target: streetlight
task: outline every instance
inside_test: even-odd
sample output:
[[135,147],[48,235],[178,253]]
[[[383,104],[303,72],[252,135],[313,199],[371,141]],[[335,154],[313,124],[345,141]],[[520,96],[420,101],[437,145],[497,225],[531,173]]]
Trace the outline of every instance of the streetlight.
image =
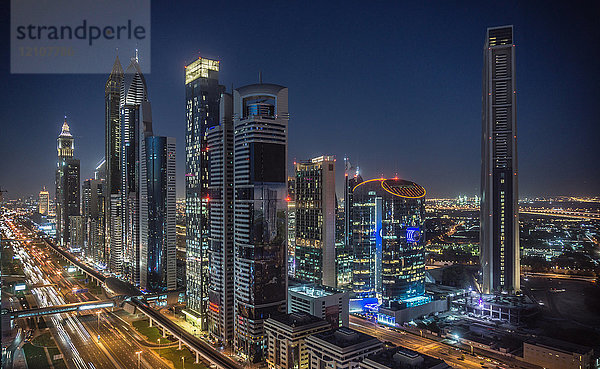
[[185,357],[181,357],[182,363],[182,369],[185,369]]
[[138,359],[138,369],[140,368],[141,356],[142,351],[138,351],[134,353],[138,354],[137,355]]
[[161,343],[161,339],[159,338],[158,338],[158,346],[159,344],[158,350],[159,356],[160,358],[160,349],[161,345],[160,347]]
[[96,313],[98,318],[97,323],[98,321],[97,330],[98,328],[98,333],[100,333],[99,329],[100,319],[100,315],[101,311],[97,311]]

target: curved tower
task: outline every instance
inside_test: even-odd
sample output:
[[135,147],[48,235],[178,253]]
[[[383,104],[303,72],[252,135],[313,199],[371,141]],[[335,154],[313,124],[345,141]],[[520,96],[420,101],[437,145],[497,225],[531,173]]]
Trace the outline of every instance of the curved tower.
[[136,52],[136,56],[132,58],[129,65],[125,71],[120,96],[120,119],[122,139],[121,150],[121,211],[122,247],[121,274],[129,281],[137,285],[140,284],[141,241],[140,236],[140,182],[143,175],[143,167],[145,160],[141,155],[145,137],[152,135],[150,105],[147,98],[147,88],[145,79],[140,67]]
[[138,105],[143,101],[148,101],[147,92],[147,85],[136,54],[136,57],[131,58],[130,63],[124,73],[123,82],[121,86],[120,101],[120,106],[129,105]]
[[263,323],[270,315],[285,312],[287,289],[286,267],[287,235],[287,170],[288,88],[278,85],[260,83],[235,89],[233,98],[234,130],[233,144],[234,148],[234,277],[234,318],[235,326],[234,343],[237,350],[253,362],[263,358],[266,343]]
[[352,189],[352,242],[354,250],[353,291],[360,297],[376,297],[382,302],[398,301],[422,295],[424,291],[425,269],[425,251],[423,239],[425,216],[424,207],[425,189],[416,183],[396,178],[390,179],[379,178],[361,182]]

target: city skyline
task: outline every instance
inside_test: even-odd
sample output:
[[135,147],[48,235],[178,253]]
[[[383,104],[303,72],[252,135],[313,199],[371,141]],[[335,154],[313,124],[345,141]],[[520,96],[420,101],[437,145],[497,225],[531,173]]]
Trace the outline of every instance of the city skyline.
[[[121,5],[113,2],[27,4],[25,21],[17,19],[24,0],[11,0],[11,73],[6,79],[5,121],[0,147],[7,150],[0,180],[0,245],[2,252],[2,367],[129,368],[318,369],[324,366],[358,369],[518,367],[524,369],[600,369],[600,176],[594,140],[600,132],[595,104],[599,95],[596,57],[588,51],[600,38],[593,6],[574,11],[559,3],[541,7],[531,3],[435,4],[326,3],[316,8],[290,3],[245,3],[238,8],[217,4],[174,6],[143,0]],[[71,26],[53,26],[52,13],[71,23],[84,19],[74,32],[74,46],[39,46],[42,29],[68,34]],[[119,31],[143,20],[134,33],[144,33],[143,44],[120,43]],[[64,68],[100,74],[24,75],[32,60],[39,65],[28,73]],[[14,29],[30,29],[27,43],[15,42]],[[103,37],[106,47],[94,49],[91,42]],[[54,115],[60,115],[63,126],[53,127]],[[123,27],[117,17],[130,17]],[[77,62],[88,51],[93,57]]]
[[[395,22],[380,9],[373,9],[353,26],[345,19],[357,15],[359,8],[351,6],[333,15],[331,5],[295,30],[287,29],[277,36],[287,45],[277,58],[265,58],[243,44],[246,36],[237,39],[232,36],[246,21],[220,35],[208,34],[172,45],[167,41],[182,34],[191,21],[178,10],[171,10],[183,20],[163,38],[154,37],[153,72],[147,75],[148,84],[154,86],[150,94],[156,119],[166,122],[164,133],[184,143],[185,132],[183,66],[199,55],[221,60],[221,81],[228,89],[257,81],[260,70],[264,81],[282,83],[292,90],[288,168],[293,161],[326,153],[336,155],[338,163],[337,193],[341,195],[342,174],[341,159],[346,156],[361,169],[364,178],[400,176],[421,183],[436,197],[479,193],[479,136],[482,28],[514,23],[517,59],[517,99],[519,107],[520,197],[554,195],[596,195],[600,174],[593,160],[597,151],[592,141],[600,128],[594,124],[593,106],[599,92],[592,89],[599,77],[593,71],[593,57],[588,59],[585,45],[593,44],[598,37],[590,12],[571,12],[555,4],[534,18],[533,7],[511,4],[504,7],[493,5],[490,9],[455,7],[456,19],[448,19],[443,9],[419,18],[428,10],[415,6],[404,6],[394,9]],[[2,101],[7,123],[2,148],[18,154],[23,148],[13,146],[5,140],[28,142],[40,149],[23,156],[24,164],[5,163],[6,179],[1,182],[8,199],[37,193],[42,186],[52,187],[52,172],[48,170],[52,145],[38,140],[58,130],[65,112],[75,134],[82,178],[92,178],[95,165],[102,159],[104,122],[101,89],[107,80],[104,75],[22,76],[8,75],[8,66],[5,60],[0,65],[16,104],[10,108],[11,98]],[[29,79],[42,82],[44,89],[36,91],[39,109],[24,110],[24,87]],[[281,21],[296,22],[293,4],[269,9],[269,14],[278,15]],[[178,145],[178,197],[184,197],[184,145]],[[461,42],[437,42],[436,32],[424,32],[426,24],[423,19],[436,24],[443,33]],[[336,28],[324,31],[319,21],[328,14]],[[311,124],[324,129],[322,137],[307,136]],[[165,32],[166,22],[159,20],[152,26],[155,35]],[[253,32],[270,36],[270,27],[254,25]],[[322,96],[313,94],[320,84],[327,85],[331,92]],[[391,145],[387,137],[402,137],[408,133],[412,137]],[[120,60],[128,60],[134,51],[120,50]],[[369,45],[368,40],[387,34],[375,45]],[[382,17],[384,25],[371,25],[376,17]],[[551,53],[544,47],[550,38],[553,44]],[[470,15],[477,15],[477,21],[464,22]],[[159,12],[172,11],[155,4]],[[371,128],[365,129],[360,125],[366,120]],[[235,19],[242,18],[241,14],[231,12]],[[220,10],[207,9],[208,16]],[[352,36],[343,36],[343,31],[352,31]],[[32,130],[21,129],[26,123]],[[315,78],[302,78],[311,73]],[[555,73],[558,64],[562,73]]]

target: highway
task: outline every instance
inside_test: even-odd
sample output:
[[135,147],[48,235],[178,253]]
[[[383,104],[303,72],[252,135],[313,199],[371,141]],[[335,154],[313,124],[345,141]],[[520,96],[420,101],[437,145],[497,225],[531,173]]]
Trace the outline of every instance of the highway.
[[151,308],[137,298],[132,298],[131,300],[136,306],[140,310],[146,315],[169,331],[174,333],[187,345],[201,352],[213,362],[217,364],[220,368],[233,369],[241,369],[243,367],[228,357],[220,353],[208,344],[192,334],[186,331],[175,323],[157,311]]
[[[476,351],[475,355],[463,354],[461,350],[451,345],[401,330],[393,330],[351,315],[350,318],[350,328],[375,337],[383,341],[388,341],[396,345],[403,346],[418,352],[424,354],[444,360],[449,365],[456,368],[463,368],[472,369],[486,367],[493,368],[498,366],[502,368],[536,368],[538,367],[514,359],[508,358],[488,357]],[[459,359],[464,356],[464,360]]]
[[[157,311],[149,307],[142,301],[136,298],[130,299],[143,313],[157,322],[173,335],[181,339],[183,343],[194,350],[198,351],[212,362],[225,369],[241,369],[242,367],[236,362],[219,352],[207,343],[201,340],[164,316]],[[68,252],[54,245],[49,241],[44,239],[45,244],[61,254],[71,262],[75,264],[99,280],[104,281],[106,277],[85,264]]]
[[[82,310],[76,315],[69,313],[54,314],[44,317],[68,368],[85,369],[115,368],[119,369],[134,368],[138,367],[138,357],[136,353],[140,351],[140,363],[142,368],[152,368],[169,369],[169,365],[161,360],[150,348],[146,347],[133,337],[129,327],[107,309],[98,316],[94,311]],[[40,239],[31,238],[29,242],[22,242],[22,246],[15,249],[22,261],[28,284],[37,286],[29,296],[34,306],[45,307],[77,302],[83,303],[97,300],[97,297],[88,292],[80,293],[73,293],[74,290],[79,290],[85,287],[63,270],[58,261],[58,256],[47,249],[49,243]],[[32,237],[24,227],[18,224],[11,224],[15,237]]]

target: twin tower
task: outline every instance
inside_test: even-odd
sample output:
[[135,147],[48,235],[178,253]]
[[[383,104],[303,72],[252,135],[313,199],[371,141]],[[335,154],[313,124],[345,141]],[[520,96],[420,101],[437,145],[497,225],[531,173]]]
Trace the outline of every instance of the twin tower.
[[211,334],[226,344],[231,344],[252,360],[261,356],[264,345],[263,321],[275,313],[285,312],[287,289],[286,251],[287,245],[287,166],[288,115],[288,88],[279,85],[259,83],[235,89],[230,94],[218,83],[219,61],[200,58],[186,67],[186,232],[188,309]]

